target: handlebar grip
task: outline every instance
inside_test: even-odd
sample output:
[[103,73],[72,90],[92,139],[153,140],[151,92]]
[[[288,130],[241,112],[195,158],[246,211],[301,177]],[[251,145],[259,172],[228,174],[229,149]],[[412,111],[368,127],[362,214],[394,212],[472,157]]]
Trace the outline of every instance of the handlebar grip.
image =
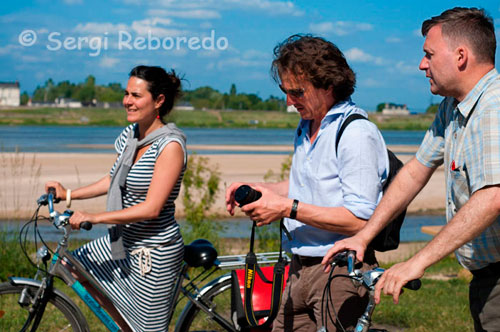
[[56,189],[53,187],[49,187],[48,189],[48,193],[51,194],[52,194],[53,200],[54,203],[58,203],[60,202],[60,198],[57,198],[56,195]]
[[420,289],[421,285],[421,280],[419,279],[415,279],[410,281],[402,287],[412,290],[416,290]]
[[350,250],[348,251],[347,252],[347,257],[348,273],[350,273],[354,272],[354,268],[356,259],[356,251]]
[[93,224],[87,221],[80,223],[80,228],[84,229],[88,231],[92,229],[93,225]]
[[236,190],[234,196],[237,203],[239,203],[240,207],[242,207],[247,204],[251,203],[257,200],[262,196],[261,192],[258,191],[254,189],[247,185],[240,185]]

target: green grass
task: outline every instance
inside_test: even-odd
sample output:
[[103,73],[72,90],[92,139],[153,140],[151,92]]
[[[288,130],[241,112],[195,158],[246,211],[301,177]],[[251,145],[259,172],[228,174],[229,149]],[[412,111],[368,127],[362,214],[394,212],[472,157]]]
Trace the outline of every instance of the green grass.
[[[110,109],[88,108],[75,109],[53,108],[22,108],[11,110],[0,110],[0,125],[62,125],[81,126],[85,125],[96,126],[118,126],[122,127],[127,125],[125,111],[121,109]],[[175,122],[180,127],[229,128],[295,128],[299,120],[299,114],[274,111],[226,111],[216,110],[206,111],[196,110],[194,111],[173,111],[166,120]],[[382,130],[426,130],[432,122],[434,116],[425,114],[406,116],[384,116],[372,113],[369,117]]]
[[473,331],[473,323],[470,315],[468,303],[468,282],[462,279],[454,278],[447,281],[443,281],[424,279],[420,290],[416,291],[407,290],[401,295],[399,304],[395,305],[392,301],[392,297],[383,296],[381,302],[376,308],[373,318],[374,322],[379,323],[406,328],[409,331],[421,332],[426,331]]
[[[405,328],[407,332],[442,331],[473,331],[473,323],[470,315],[468,301],[468,281],[462,278],[453,277],[448,280],[432,280],[425,277],[438,274],[446,276],[457,275],[462,269],[454,257],[449,256],[428,269],[422,280],[422,286],[419,291],[404,290],[397,305],[393,304],[392,297],[383,295],[380,303],[376,308],[372,319],[376,323]],[[386,264],[383,268],[387,268],[392,264]]]
[[[373,319],[375,323],[405,328],[405,331],[415,332],[434,331],[472,331],[473,324],[468,310],[468,282],[459,278],[452,278],[448,280],[437,280],[423,279],[422,288],[418,291],[406,290],[401,297],[399,305],[393,305],[391,297],[383,296],[381,304],[377,305]],[[35,269],[28,263],[21,251],[15,238],[0,229],[0,282],[6,281],[7,276],[13,276],[34,277]],[[58,280],[55,286],[72,298],[78,305],[87,318],[92,331],[106,331],[101,322],[96,318],[71,289]],[[462,269],[454,259],[449,257],[429,269],[425,274],[441,274],[448,275],[457,273]],[[178,305],[171,327],[175,324],[176,319],[185,304],[185,300]],[[70,248],[81,246],[82,242],[74,241]],[[247,243],[242,244],[246,249]]]

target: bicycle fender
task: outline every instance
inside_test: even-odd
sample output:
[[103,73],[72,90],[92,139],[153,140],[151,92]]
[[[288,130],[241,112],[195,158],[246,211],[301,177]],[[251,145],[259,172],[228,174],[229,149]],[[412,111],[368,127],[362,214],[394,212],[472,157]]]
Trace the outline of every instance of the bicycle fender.
[[[10,284],[14,286],[29,286],[33,287],[38,288],[42,285],[40,281],[28,278],[20,277],[8,277]],[[69,296],[52,286],[52,291],[55,295],[60,297],[64,299],[68,304],[72,306],[74,311],[79,312],[82,317],[84,317],[80,309]],[[83,326],[84,330],[89,330],[89,329],[85,320],[85,326]]]
[[[41,287],[41,283],[40,281],[28,278],[18,277],[8,277],[10,284],[14,286],[31,286],[37,288]],[[64,293],[57,289],[58,288],[53,287],[53,293],[56,295],[61,297],[72,305],[76,310],[81,311],[71,298]]]

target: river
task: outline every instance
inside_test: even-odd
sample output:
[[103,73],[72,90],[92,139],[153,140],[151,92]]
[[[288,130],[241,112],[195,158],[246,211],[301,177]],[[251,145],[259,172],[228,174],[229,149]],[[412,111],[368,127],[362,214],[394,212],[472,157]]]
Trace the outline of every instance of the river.
[[[438,225],[444,225],[446,221],[444,216],[426,215],[411,215],[407,216],[400,232],[401,242],[429,241],[431,236],[421,232],[421,226]],[[217,221],[223,225],[223,230],[219,235],[224,238],[249,238],[252,224],[250,220],[246,218],[236,218],[234,219],[225,219]],[[106,234],[107,230],[106,225],[95,225],[91,231],[81,231],[72,233],[72,238],[83,239],[93,239]],[[41,234],[46,241],[55,241],[59,239],[61,232],[47,222],[40,220],[39,225]],[[0,223],[0,228],[9,233],[13,236],[17,236],[20,228],[24,223],[16,221],[5,221]],[[181,228],[184,221],[180,221]]]
[[[112,145],[123,128],[119,127],[63,126],[0,126],[0,149],[4,152],[12,152],[17,150],[21,152],[65,152],[88,153],[113,153]],[[293,145],[294,129],[265,129],[191,128],[182,128],[188,138],[188,145],[237,145],[241,146],[250,145]],[[381,131],[387,145],[407,145],[416,146],[420,144],[424,136],[425,131]],[[208,149],[200,153],[241,153],[245,150],[212,151]],[[266,153],[289,154],[285,151],[262,151],[253,153]],[[99,145],[103,148],[95,148]]]

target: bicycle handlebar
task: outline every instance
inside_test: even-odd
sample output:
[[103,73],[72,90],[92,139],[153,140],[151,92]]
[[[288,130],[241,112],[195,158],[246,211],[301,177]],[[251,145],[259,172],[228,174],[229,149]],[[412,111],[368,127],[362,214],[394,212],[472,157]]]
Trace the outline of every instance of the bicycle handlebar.
[[[362,282],[367,288],[374,287],[380,277],[385,271],[384,269],[380,268],[364,272],[355,269],[355,262],[356,252],[351,250],[339,254],[337,259],[334,259],[334,263],[337,264],[340,262],[346,262],[348,267],[348,273],[351,278],[356,279]],[[414,279],[405,284],[403,287],[412,290],[416,290],[420,289],[421,285],[421,279]]]
[[[48,193],[41,196],[37,201],[38,204],[43,205],[48,205],[49,212],[51,220],[58,229],[60,225],[61,226],[65,226],[69,224],[69,220],[73,213],[73,211],[69,210],[65,210],[62,214],[54,210],[53,203],[59,203],[60,199],[56,197],[56,191],[54,187],[48,187]],[[80,228],[88,231],[92,229],[93,224],[87,221],[85,221],[80,223]]]

